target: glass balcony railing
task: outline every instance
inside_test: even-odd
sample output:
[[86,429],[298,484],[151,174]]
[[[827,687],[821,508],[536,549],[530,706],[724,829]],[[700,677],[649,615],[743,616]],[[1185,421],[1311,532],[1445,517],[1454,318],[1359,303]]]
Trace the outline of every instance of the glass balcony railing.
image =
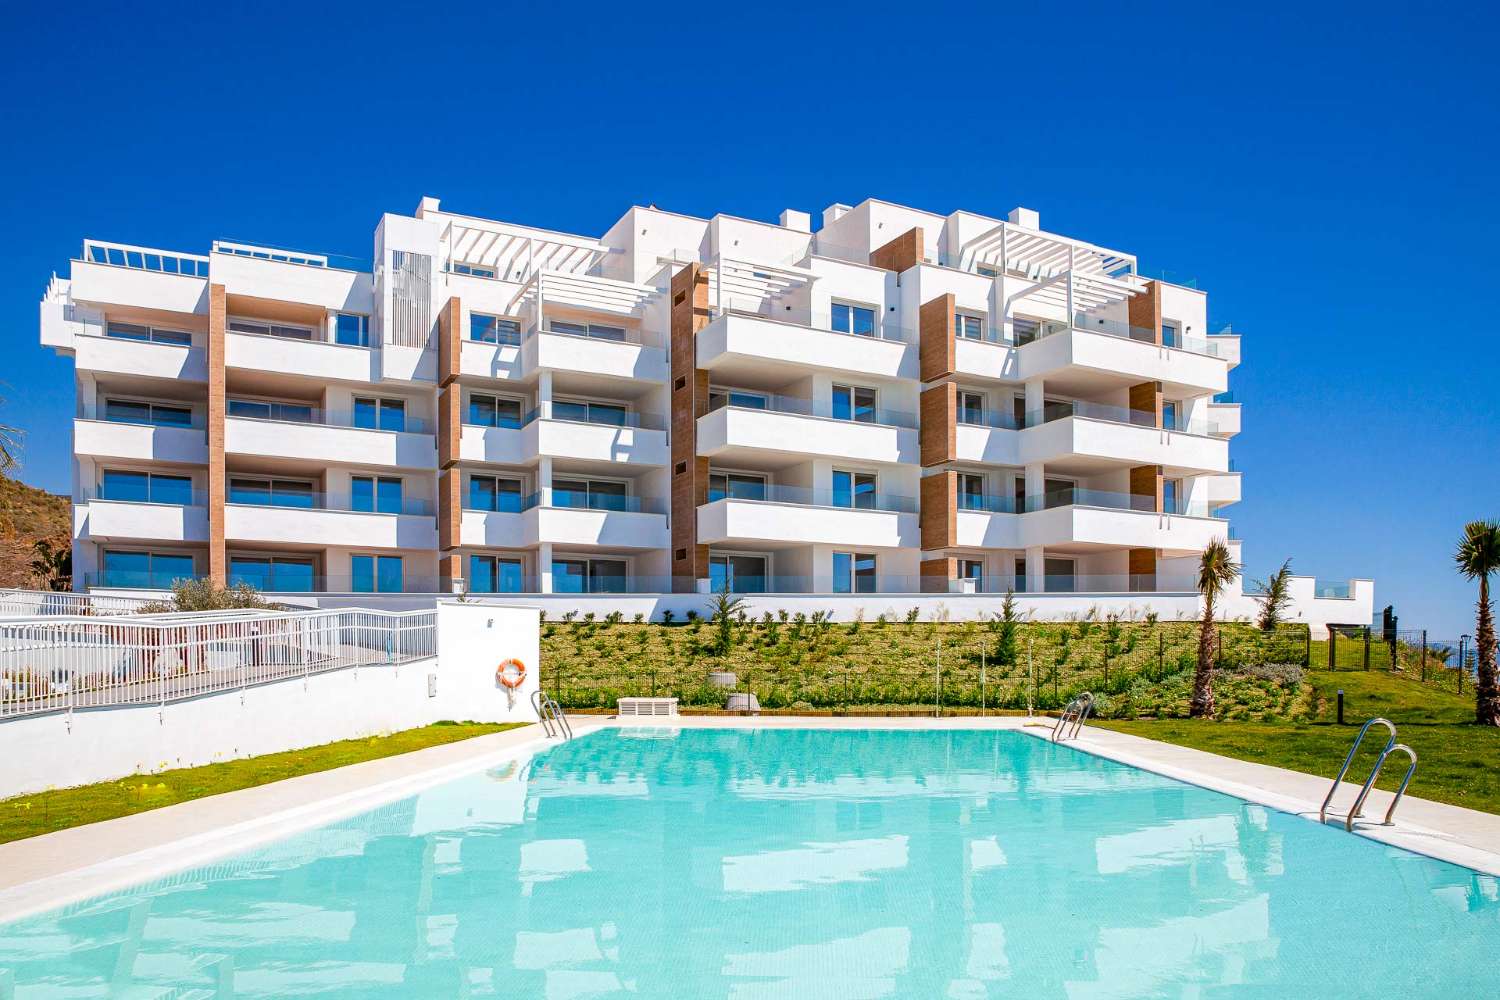
[[724,393],[712,393],[708,408],[709,412],[728,407],[740,409],[803,415],[862,423],[908,428],[917,428],[917,416],[911,412],[877,407],[864,407],[834,400],[823,401],[790,396],[744,392],[730,390]]
[[956,505],[958,510],[985,513],[1018,513],[1016,498],[1008,496],[968,494],[960,493],[957,497]]
[[726,499],[825,507],[905,513],[914,513],[917,509],[917,500],[912,497],[854,490],[817,490],[796,486],[768,484],[758,487],[740,483],[728,490],[710,488],[707,502],[712,503]]
[[1314,594],[1315,598],[1332,599],[1351,599],[1353,595],[1353,587],[1350,581],[1337,581],[1314,579]]
[[960,406],[956,415],[956,422],[961,425],[985,427],[993,429],[1020,429],[1013,411],[987,409],[983,411],[967,410]]
[[150,483],[133,482],[129,483],[106,482],[85,487],[82,492],[82,498],[87,501],[99,501],[150,504],[165,506],[198,507],[207,505],[207,491],[160,477],[154,477]]
[[229,505],[396,515],[431,516],[434,510],[432,500],[411,497],[328,493],[318,491],[304,492],[287,492],[235,489],[231,487],[227,501]]
[[566,509],[661,514],[666,513],[667,503],[660,498],[621,495],[578,490],[554,488],[530,494],[524,501],[526,507],[537,506],[547,506]]
[[[1090,419],[1153,428],[1157,426],[1156,412],[1075,400],[1071,401],[1048,401],[1041,410],[1027,412],[1027,428],[1074,416]],[[1218,433],[1218,424],[1204,419],[1188,420],[1184,412],[1179,412],[1173,415],[1164,415],[1163,429],[1201,436],[1210,436]]]
[[207,257],[91,240],[84,243],[83,258],[86,262],[168,274],[206,278],[209,272],[209,262]]
[[1155,495],[1137,494],[1079,488],[1070,488],[1026,496],[1025,509],[1027,513],[1070,506],[1083,506],[1154,513],[1163,513],[1204,518],[1211,516],[1206,502],[1190,503],[1184,498],[1166,497],[1163,511],[1157,512]]
[[406,433],[431,434],[435,431],[431,421],[399,414],[386,410],[377,414],[368,414],[355,411],[331,411],[308,405],[285,403],[270,403],[255,401],[229,400],[226,406],[226,417],[240,419]]

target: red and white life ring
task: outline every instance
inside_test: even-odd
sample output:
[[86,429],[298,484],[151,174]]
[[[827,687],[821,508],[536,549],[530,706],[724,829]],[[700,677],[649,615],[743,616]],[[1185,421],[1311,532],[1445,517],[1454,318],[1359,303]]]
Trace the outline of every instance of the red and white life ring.
[[507,688],[514,689],[518,688],[524,683],[526,676],[526,667],[519,659],[511,658],[502,662],[498,667],[495,674],[497,683]]

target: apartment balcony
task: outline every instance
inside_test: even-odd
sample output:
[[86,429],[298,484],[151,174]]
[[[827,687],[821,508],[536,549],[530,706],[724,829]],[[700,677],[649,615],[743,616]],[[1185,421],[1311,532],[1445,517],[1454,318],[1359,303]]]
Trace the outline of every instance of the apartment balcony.
[[437,545],[436,521],[429,502],[407,499],[392,513],[350,509],[349,499],[315,494],[307,501],[314,506],[287,506],[238,503],[232,502],[225,507],[225,536],[227,541],[299,546],[327,546],[390,549],[435,549]]
[[1241,432],[1241,405],[1233,401],[1221,401],[1216,398],[1208,407],[1208,420],[1213,426],[1213,433],[1224,438],[1233,437]]
[[311,409],[308,420],[284,420],[229,416],[225,422],[225,454],[280,460],[300,460],[324,464],[345,464],[365,467],[431,469],[436,467],[436,439],[428,426],[410,417],[405,420],[405,432],[355,426],[351,415]]
[[151,461],[184,464],[206,464],[208,460],[207,435],[201,427],[164,426],[83,419],[75,419],[73,426],[73,439],[75,456],[137,461]]
[[74,538],[102,542],[156,542],[205,543],[209,538],[207,509],[201,497],[196,497],[194,504],[186,505],[105,499],[95,497],[73,506]]
[[522,371],[526,374],[544,369],[634,381],[666,382],[668,376],[667,356],[663,348],[642,343],[639,330],[623,328],[619,339],[560,332],[550,329],[530,332],[524,342],[521,353]]
[[177,381],[207,382],[207,361],[201,335],[193,335],[192,343],[187,345],[145,341],[106,336],[100,327],[85,326],[74,342],[76,370],[81,371],[123,375]]
[[618,463],[635,466],[662,466],[669,462],[669,454],[663,420],[654,414],[627,413],[622,416],[587,420],[558,419],[547,415],[559,412],[554,405],[534,410],[522,417],[517,427],[490,427],[468,424],[462,426],[459,451],[461,461],[513,465],[531,464],[540,456],[596,462]]
[[1236,471],[1207,477],[1207,501],[1210,508],[1215,508],[1238,502],[1242,499],[1242,475]]
[[82,260],[73,260],[71,267],[71,295],[74,301],[111,306],[124,306],[163,312],[204,315],[207,311],[208,260],[201,256],[119,244],[85,241]]
[[1114,381],[1157,381],[1213,393],[1226,390],[1230,364],[1220,353],[1229,349],[1214,338],[1186,340],[1178,348],[1156,344],[1152,333],[1109,323],[1100,324],[1082,316],[1079,321],[1089,325],[1066,328],[1059,324],[1057,331],[1017,348],[1016,380],[1025,381],[1038,377],[1055,379],[1067,375],[1086,376],[1104,374]]
[[322,340],[311,340],[232,331],[225,334],[225,367],[256,372],[292,375],[327,381],[369,383],[381,381],[380,352],[366,347],[342,345]]
[[1018,465],[1069,460],[1100,465],[1151,464],[1178,470],[1211,472],[1228,469],[1228,440],[1212,436],[1215,428],[1209,421],[1181,422],[1175,427],[1154,427],[1155,414],[1076,401],[1028,417],[1028,428],[1018,434]]
[[920,545],[920,532],[915,499],[866,493],[856,496],[794,487],[768,486],[759,495],[765,499],[733,497],[716,498],[697,509],[698,542],[711,545],[775,548],[814,544],[870,549],[910,548]]
[[871,412],[856,420],[835,412],[833,405],[789,397],[759,397],[764,405],[760,408],[722,404],[697,420],[697,453],[729,466],[739,459],[754,461],[769,457],[796,461],[817,457],[883,464],[918,462],[918,436],[914,414],[883,410]]
[[837,374],[886,379],[914,379],[918,376],[916,347],[894,336],[884,337],[879,330],[866,335],[830,331],[753,314],[726,311],[697,333],[697,366],[709,370],[717,383],[755,385],[771,380],[805,377],[811,368]]
[[546,543],[569,548],[623,550],[665,549],[670,543],[664,502],[650,498],[628,497],[583,497],[558,489],[518,498],[514,509],[496,511],[464,509],[460,529],[461,544],[470,547],[524,549]]
[[1210,516],[1207,504],[1178,504],[1166,512],[1153,511],[1154,498],[1092,490],[1074,489],[1027,499],[1027,512],[1019,517],[1019,548],[1038,546],[1081,549],[1094,548],[1152,548],[1178,555],[1200,552],[1211,540],[1228,538],[1228,521]]
[[215,240],[210,258],[215,283],[222,284],[228,295],[315,306],[327,311],[372,315],[374,311],[372,274],[353,269],[355,262],[325,255],[295,252]]

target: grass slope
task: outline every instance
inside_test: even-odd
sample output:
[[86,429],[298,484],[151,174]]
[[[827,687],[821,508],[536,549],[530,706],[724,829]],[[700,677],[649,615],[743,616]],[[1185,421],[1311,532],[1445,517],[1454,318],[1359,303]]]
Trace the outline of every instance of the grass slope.
[[0,844],[80,825],[111,819],[212,795],[404,753],[516,728],[521,724],[441,723],[379,737],[341,741],[310,748],[146,775],[136,775],[121,780],[39,793],[0,801]]

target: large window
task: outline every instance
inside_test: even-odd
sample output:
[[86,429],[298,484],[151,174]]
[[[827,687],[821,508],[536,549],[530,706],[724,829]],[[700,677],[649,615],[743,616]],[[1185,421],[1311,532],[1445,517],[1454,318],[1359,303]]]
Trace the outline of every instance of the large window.
[[984,510],[984,478],[981,474],[965,473],[958,473],[957,478],[957,498],[959,510]]
[[103,554],[102,586],[109,587],[168,589],[178,580],[191,580],[196,576],[193,556],[189,554],[107,550]]
[[877,394],[874,389],[837,385],[833,385],[832,390],[833,416],[838,419],[850,420],[858,422],[877,422]]
[[403,572],[402,557],[385,555],[356,555],[351,556],[351,591],[361,593],[387,592],[398,593],[403,592]]
[[193,421],[191,407],[180,404],[171,404],[119,399],[108,399],[105,404],[105,420],[111,422],[133,423],[169,427],[190,427]]
[[525,593],[525,586],[522,562],[518,559],[479,555],[471,555],[469,559],[468,591],[476,593]]
[[1161,326],[1161,345],[1168,347],[1179,347],[1181,343],[1180,325],[1175,322],[1163,320]]
[[451,273],[487,278],[495,278],[497,273],[494,267],[463,262],[453,262],[450,266]]
[[497,316],[479,313],[470,313],[470,340],[477,342],[514,346],[518,346],[521,341],[519,321],[512,319],[508,319]]
[[552,562],[553,593],[624,593],[627,589],[627,564],[621,560],[593,559],[557,559]]
[[404,400],[397,399],[364,397],[355,397],[354,402],[353,422],[355,427],[391,431],[405,431],[407,426]]
[[623,327],[593,323],[571,322],[552,320],[547,328],[549,333],[621,342],[627,340],[627,332]]
[[517,429],[522,426],[523,412],[523,404],[521,400],[513,398],[474,393],[469,396],[468,417],[466,422],[472,425],[502,428]]
[[835,552],[833,556],[833,592],[838,593],[874,593],[876,589],[876,557],[871,554]]
[[727,590],[732,593],[757,593],[767,590],[767,560],[765,556],[742,554],[710,554],[710,587],[716,594]]
[[1162,478],[1162,510],[1167,513],[1180,513],[1184,510],[1182,480],[1178,478]]
[[954,319],[955,336],[963,339],[982,340],[984,336],[984,318],[974,314],[955,312]]
[[569,400],[553,400],[551,415],[553,419],[619,426],[626,426],[629,422],[629,407],[624,404],[593,401]]
[[232,586],[243,582],[262,591],[287,592],[313,592],[316,588],[315,565],[313,558],[287,556],[231,555],[229,559],[228,583]]
[[1078,589],[1078,582],[1075,572],[1075,562],[1071,559],[1048,557],[1044,559],[1044,572],[1045,576],[1044,587],[1045,592],[1072,592]]
[[710,471],[708,501],[712,502],[723,499],[766,500],[768,486],[764,475]]
[[976,559],[959,559],[958,564],[958,579],[973,581],[976,591],[982,591],[984,579],[984,565],[982,560]]
[[957,412],[957,421],[964,424],[975,425],[982,425],[985,421],[985,395],[980,392],[958,390],[956,394]]
[[557,507],[622,511],[630,509],[627,483],[607,480],[587,480],[555,479],[552,484],[551,505]]
[[832,331],[861,336],[875,336],[875,311],[872,307],[836,302],[831,303],[831,327]]
[[105,470],[102,475],[100,499],[120,501],[154,503],[184,506],[191,505],[193,501],[192,479],[188,476],[118,470]]
[[742,390],[711,387],[709,399],[709,411],[727,406],[752,409],[764,410],[769,408],[769,399],[766,394]]
[[226,404],[226,411],[228,416],[267,420],[306,423],[313,422],[316,410],[312,404],[239,399],[229,399]]
[[230,478],[228,503],[312,509],[317,506],[314,485],[311,481],[242,477]]
[[403,510],[403,480],[398,477],[353,476],[351,480],[351,509],[355,511],[391,514],[400,514]]
[[230,319],[228,323],[228,330],[232,332],[308,341],[318,339],[314,328],[307,326],[258,320]]
[[834,506],[861,509],[875,509],[877,498],[877,479],[876,474],[834,470],[832,476]]
[[522,482],[517,479],[476,475],[471,475],[469,481],[468,509],[481,511],[516,513],[522,511]]
[[168,344],[178,346],[189,346],[191,342],[191,334],[183,331],[158,328],[153,326],[110,321],[106,328],[106,335],[111,338]]
[[1178,429],[1178,404],[1174,401],[1163,401],[1161,404],[1161,426],[1167,429],[1174,430]]
[[1040,338],[1041,326],[1038,320],[1018,316],[1013,318],[1012,323],[1015,341],[1018,346],[1023,346]]
[[335,340],[337,344],[348,346],[369,347],[369,319],[366,315],[343,313],[339,313],[336,318],[335,327]]

